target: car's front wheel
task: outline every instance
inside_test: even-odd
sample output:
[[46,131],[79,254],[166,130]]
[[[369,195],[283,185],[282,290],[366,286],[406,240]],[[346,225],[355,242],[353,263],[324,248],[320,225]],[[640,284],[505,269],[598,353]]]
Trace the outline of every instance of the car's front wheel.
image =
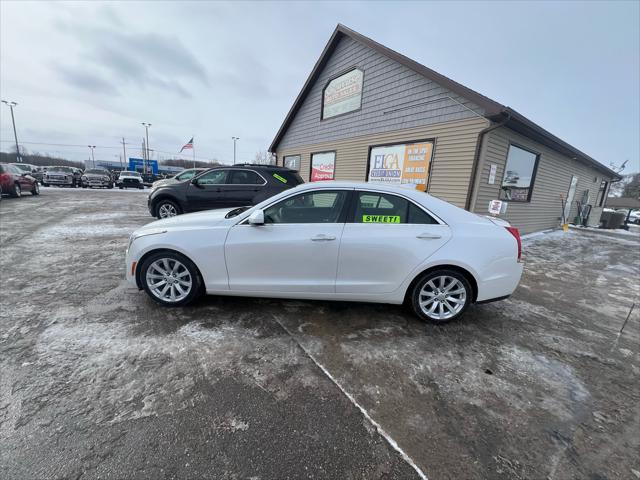
[[12,196],[15,197],[21,197],[22,192],[21,191],[21,187],[19,183],[17,181],[14,185],[14,189],[12,193]]
[[34,182],[33,189],[32,188],[31,194],[35,196],[40,194],[39,184],[36,182]]
[[158,252],[146,258],[140,268],[140,278],[142,286],[148,295],[156,302],[168,306],[176,306],[185,305],[196,299],[202,291],[202,282],[196,266],[186,257],[176,252]]
[[178,204],[170,200],[164,199],[166,200],[161,200],[157,203],[155,211],[158,219],[168,218],[173,217],[182,213],[180,208]]
[[411,304],[416,315],[422,319],[437,323],[447,323],[463,315],[472,300],[472,290],[468,280],[458,271],[443,269],[429,272],[416,283],[411,294]]

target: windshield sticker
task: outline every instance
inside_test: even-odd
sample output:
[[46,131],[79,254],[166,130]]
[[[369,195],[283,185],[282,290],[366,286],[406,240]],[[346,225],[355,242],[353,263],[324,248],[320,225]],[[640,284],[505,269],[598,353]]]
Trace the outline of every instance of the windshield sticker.
[[363,215],[362,220],[363,223],[401,223],[399,215],[392,216],[380,215]]
[[287,179],[283,177],[276,173],[274,173],[273,176],[275,178],[283,183],[287,183]]

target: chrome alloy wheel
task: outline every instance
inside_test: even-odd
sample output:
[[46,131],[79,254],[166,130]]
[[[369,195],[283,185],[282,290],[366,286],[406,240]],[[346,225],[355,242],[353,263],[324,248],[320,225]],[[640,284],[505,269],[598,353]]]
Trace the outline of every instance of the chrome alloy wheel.
[[459,313],[464,307],[466,302],[467,292],[465,287],[460,280],[450,276],[442,275],[433,278],[426,282],[419,294],[419,305],[423,313],[430,318],[437,321],[450,319]]
[[177,210],[176,208],[173,204],[169,203],[165,203],[161,204],[158,211],[160,219],[161,218],[166,218],[173,217],[177,215]]
[[177,302],[182,300],[189,295],[193,286],[193,280],[189,271],[181,262],[172,258],[161,258],[152,263],[147,269],[146,278],[146,282],[149,289],[154,296],[166,302]]

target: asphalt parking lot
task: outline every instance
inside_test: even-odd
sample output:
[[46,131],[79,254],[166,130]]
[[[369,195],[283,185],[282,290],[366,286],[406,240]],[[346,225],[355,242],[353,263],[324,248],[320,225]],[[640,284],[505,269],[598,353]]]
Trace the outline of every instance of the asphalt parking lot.
[[450,479],[501,478],[597,479],[640,478],[640,353],[640,236],[576,232],[542,235],[525,240],[525,276],[511,300],[472,307],[463,320],[441,327],[423,323],[398,306],[208,297],[186,308],[165,309],[125,285],[123,257],[130,231],[152,220],[146,209],[146,192],[68,190],[48,188],[38,197],[4,198],[0,204],[0,477],[9,479],[42,478],[274,478],[378,479],[409,478]]

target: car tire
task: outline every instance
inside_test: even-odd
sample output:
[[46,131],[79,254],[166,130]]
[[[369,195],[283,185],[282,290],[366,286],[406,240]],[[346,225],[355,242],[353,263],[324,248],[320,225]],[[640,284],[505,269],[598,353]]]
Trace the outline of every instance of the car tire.
[[149,256],[145,259],[140,267],[139,273],[140,283],[151,299],[164,306],[181,306],[190,303],[202,294],[203,284],[200,274],[194,263],[182,254],[171,251],[160,251]]
[[182,214],[182,210],[178,204],[175,201],[167,199],[162,199],[156,203],[154,210],[156,218],[161,219],[168,218]]
[[38,183],[36,182],[34,182],[33,188],[31,192],[32,195],[35,196],[39,195],[40,192]]
[[49,186],[47,183],[43,182],[42,181],[42,186],[47,187]]
[[138,189],[144,189],[144,185],[140,185],[139,184]]
[[19,184],[19,183],[15,182],[13,191],[11,195],[16,198],[21,197],[21,188]]
[[412,290],[410,299],[413,312],[421,319],[438,324],[444,324],[459,318],[464,314],[472,300],[473,291],[469,282],[464,275],[454,270],[441,269],[428,272],[416,282]]
[[119,189],[123,189],[124,187],[123,186],[119,186]]
[[109,189],[113,189],[114,187],[115,186],[111,183],[109,184],[108,184],[107,188]]

